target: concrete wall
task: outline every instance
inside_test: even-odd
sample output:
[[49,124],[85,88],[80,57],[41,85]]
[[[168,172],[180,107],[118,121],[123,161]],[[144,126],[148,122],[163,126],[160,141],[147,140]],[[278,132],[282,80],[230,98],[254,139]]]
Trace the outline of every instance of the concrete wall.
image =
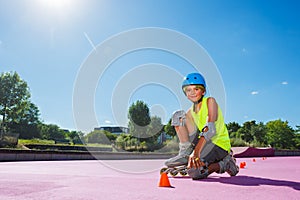
[[150,153],[141,153],[119,152],[83,152],[61,151],[49,151],[27,150],[20,150],[2,149],[0,152],[0,162],[7,161],[32,161],[55,160],[91,160],[96,159],[100,160],[133,159],[165,159],[169,158],[173,156],[172,154]]
[[300,150],[276,150],[274,155],[277,156],[300,156]]
[[[142,153],[120,152],[98,152],[100,151],[94,152],[85,152],[63,151],[49,151],[27,150],[18,150],[4,149],[0,149],[0,162],[11,161],[32,161],[55,160],[92,160],[96,159],[101,160],[115,160],[138,159],[167,159],[175,155],[174,154],[152,153]],[[280,150],[275,150],[274,156],[300,156],[300,151]],[[264,154],[260,155],[256,154],[251,157],[258,157],[267,156]],[[247,156],[250,157],[247,153]]]

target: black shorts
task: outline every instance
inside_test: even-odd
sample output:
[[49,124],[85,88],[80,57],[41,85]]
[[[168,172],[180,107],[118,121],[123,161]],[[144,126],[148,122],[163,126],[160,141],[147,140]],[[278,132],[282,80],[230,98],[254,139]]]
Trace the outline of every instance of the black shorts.
[[200,154],[200,159],[204,162],[209,164],[214,163],[221,161],[224,157],[228,155],[228,152],[220,147],[216,145],[210,141],[208,142],[206,142],[206,143],[202,150]]

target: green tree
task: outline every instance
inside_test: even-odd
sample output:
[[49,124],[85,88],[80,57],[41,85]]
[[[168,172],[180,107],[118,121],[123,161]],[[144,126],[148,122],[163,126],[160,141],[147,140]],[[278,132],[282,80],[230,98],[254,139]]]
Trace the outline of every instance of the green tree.
[[239,130],[238,128],[237,134],[239,134],[243,140],[247,141],[245,142],[251,143],[254,139],[254,137],[251,131],[252,126],[255,126],[256,125],[256,121],[255,120],[251,120],[253,121],[250,121],[243,123],[242,127]]
[[163,131],[164,127],[164,126],[161,121],[161,118],[157,116],[153,116],[152,115],[150,124],[147,129],[147,136],[145,140],[147,149],[148,150],[152,151],[160,147],[160,144],[158,144],[158,137],[160,137]]
[[137,150],[138,142],[137,138],[134,137],[130,134],[123,133],[118,136],[117,135],[116,142],[117,147],[118,147],[125,150],[133,150],[131,149]]
[[300,134],[300,126],[298,125],[296,125],[295,133],[298,134]]
[[86,141],[89,143],[93,143],[106,144],[111,144],[111,143],[107,136],[106,137],[108,131],[102,130],[95,130],[91,132],[84,137],[86,137]]
[[[123,133],[118,136],[117,137],[115,142],[117,147],[122,148],[120,149],[125,149],[125,135],[127,134]],[[128,133],[127,135],[129,135]]]
[[41,124],[40,123],[39,128],[41,132],[41,135],[43,139],[52,140],[62,140],[66,138],[66,134],[64,130],[60,129],[59,126],[58,126],[54,124]]
[[128,115],[129,121],[128,126],[130,130],[130,134],[138,138],[138,139],[140,142],[140,138],[144,138],[144,136],[147,137],[147,127],[150,123],[151,121],[149,109],[147,105],[147,104],[142,101],[138,100],[137,102],[132,104],[129,108]]
[[300,150],[300,126],[298,125],[296,125],[295,134],[294,143],[295,141],[295,149],[296,149]]
[[74,145],[77,144],[83,144],[84,142],[84,135],[83,133],[79,131],[80,132],[76,131],[70,131],[66,132],[66,138],[67,136]]
[[40,138],[41,136],[40,129],[39,131],[38,125],[41,123],[39,119],[39,110],[36,105],[30,102],[28,102],[26,106],[23,107],[25,108],[19,111],[21,112],[15,113],[11,116],[14,120],[9,123],[9,126],[12,131],[20,134],[19,138],[29,139],[36,138]]
[[147,126],[150,122],[151,121],[150,116],[149,108],[148,108],[147,104],[142,101],[138,100],[137,102],[132,104],[129,109],[129,113],[128,116],[129,120],[135,125],[143,127]]
[[151,119],[151,121],[147,129],[146,136],[145,134],[144,138],[148,138],[149,139],[145,141],[148,141],[155,142],[162,132],[163,131],[163,127],[164,127],[161,121],[161,118],[157,116],[152,116]]
[[8,124],[18,119],[15,118],[18,113],[24,113],[24,109],[28,106],[28,102],[30,97],[29,89],[26,82],[21,79],[19,75],[15,72],[14,73],[10,72],[5,72],[7,73],[1,73],[0,78],[0,115],[2,115],[2,120],[1,129],[5,131],[7,131],[9,128]]
[[237,133],[238,131],[241,127],[237,122],[231,122],[227,124],[226,124],[228,131],[229,134],[231,138],[233,137],[237,137],[237,138],[239,137]]
[[254,141],[258,143],[257,145],[263,146],[267,145],[267,135],[266,137],[267,130],[265,126],[261,121],[260,123],[252,125],[251,128],[251,134],[254,138]]
[[166,133],[168,135],[173,137],[176,136],[176,132],[174,126],[171,125],[171,123],[172,119],[170,119],[166,125],[165,124],[164,130]]
[[108,131],[106,131],[104,132],[107,138],[112,142],[114,142],[116,140],[117,136],[117,135],[112,133]]
[[278,120],[270,121],[266,124],[267,132],[267,140],[270,145],[278,149],[290,149],[295,147],[295,139],[294,130],[289,126],[287,121],[283,121],[279,119]]

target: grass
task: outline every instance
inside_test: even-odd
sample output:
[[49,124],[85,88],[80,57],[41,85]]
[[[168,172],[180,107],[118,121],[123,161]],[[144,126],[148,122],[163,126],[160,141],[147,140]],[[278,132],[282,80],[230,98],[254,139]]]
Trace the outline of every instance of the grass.
[[31,144],[51,144],[49,145],[54,144],[56,143],[52,140],[35,139],[34,139],[19,139],[18,142],[18,144],[24,144],[22,145]]
[[93,143],[87,143],[86,146],[91,147],[110,147],[113,145],[109,144],[105,144]]
[[[54,140],[50,140],[36,139],[19,139],[18,142],[19,145],[33,144],[50,145],[57,145]],[[80,144],[76,144],[76,146],[80,146],[97,147],[111,147],[111,144],[106,144],[90,143],[85,144],[87,145]],[[64,145],[65,144],[58,144],[60,145]],[[67,146],[68,146],[70,145],[65,145]]]

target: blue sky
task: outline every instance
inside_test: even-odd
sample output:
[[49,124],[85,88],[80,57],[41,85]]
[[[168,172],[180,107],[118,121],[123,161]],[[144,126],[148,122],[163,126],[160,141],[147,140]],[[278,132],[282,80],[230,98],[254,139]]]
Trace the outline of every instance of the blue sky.
[[[126,31],[149,27],[156,27],[175,31],[192,39],[204,48],[216,65],[223,82],[226,96],[216,101],[226,101],[222,107],[225,111],[225,121],[243,123],[250,120],[262,122],[278,119],[287,120],[292,127],[300,124],[298,100],[300,96],[300,54],[299,47],[300,41],[299,2],[295,0],[284,1],[236,0],[189,1],[145,0],[98,0],[0,0],[0,72],[16,71],[28,83],[32,95],[31,99],[40,109],[42,120],[46,123],[53,123],[68,129],[76,129],[73,110],[73,92],[78,75],[88,58],[104,41]],[[153,83],[138,86],[132,91],[127,91],[129,98],[123,99],[118,96],[118,81],[125,80],[132,71],[141,69],[151,63],[169,67],[170,76],[158,72],[155,78],[172,81],[172,73],[186,74],[193,71],[193,67],[185,60],[173,54],[155,49],[144,49],[121,56],[112,63],[99,80],[96,91],[91,95],[95,98],[94,111],[99,125],[108,124],[116,124],[127,125],[126,113],[121,110],[113,114],[114,101],[128,105],[139,99],[147,103],[153,115],[158,115],[166,122],[174,111],[189,106],[189,101],[182,102],[184,96],[176,95],[156,79]],[[174,82],[174,86],[180,91],[180,82]]]

